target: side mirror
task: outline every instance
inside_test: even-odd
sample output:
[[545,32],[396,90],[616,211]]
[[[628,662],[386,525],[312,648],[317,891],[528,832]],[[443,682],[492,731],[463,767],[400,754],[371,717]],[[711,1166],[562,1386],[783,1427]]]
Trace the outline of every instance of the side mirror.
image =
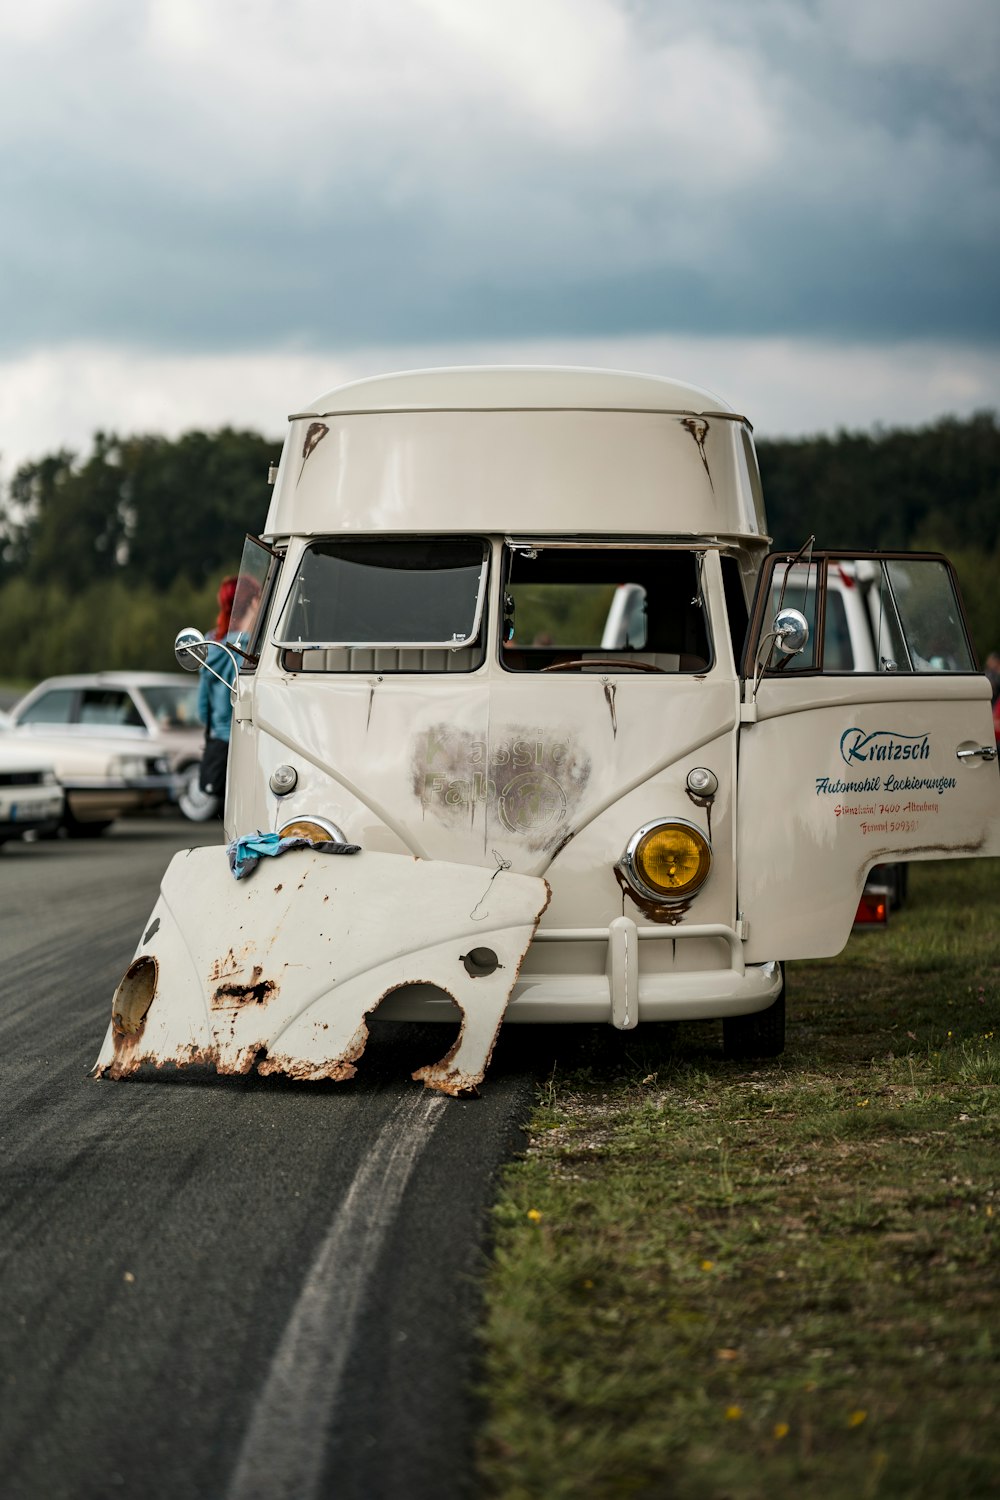
[[801,653],[808,643],[810,636],[810,628],[807,619],[800,611],[793,608],[784,608],[775,616],[772,627],[775,645],[784,655],[789,656]]
[[208,653],[208,643],[202,633],[194,627],[186,627],[177,634],[174,644],[175,657],[180,667],[189,672],[196,672],[205,663]]

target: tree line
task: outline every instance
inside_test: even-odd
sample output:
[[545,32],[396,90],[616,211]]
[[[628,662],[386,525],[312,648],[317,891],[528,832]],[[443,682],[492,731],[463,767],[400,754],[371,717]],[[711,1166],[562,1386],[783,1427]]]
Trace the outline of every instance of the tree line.
[[[20,465],[0,499],[0,630],[5,643],[4,677],[31,680],[57,672],[116,667],[173,667],[172,639],[181,624],[211,625],[217,579],[237,567],[244,535],[263,527],[270,496],[266,472],[280,452],[280,440],[225,427],[217,432],[189,432],[180,437],[96,435],[87,455],[63,450]],[[814,532],[820,547],[944,550],[956,563],[979,656],[1000,646],[1000,433],[996,413],[983,412],[966,419],[947,418],[917,429],[893,429],[757,442],[767,509],[776,547],[793,548]]]
[[757,444],[768,519],[777,548],[797,548],[813,532],[819,548],[943,551],[956,566],[973,640],[981,661],[1000,646],[1000,431],[996,413],[984,411],[965,419],[947,417],[920,428],[846,432],[797,440],[762,440]]

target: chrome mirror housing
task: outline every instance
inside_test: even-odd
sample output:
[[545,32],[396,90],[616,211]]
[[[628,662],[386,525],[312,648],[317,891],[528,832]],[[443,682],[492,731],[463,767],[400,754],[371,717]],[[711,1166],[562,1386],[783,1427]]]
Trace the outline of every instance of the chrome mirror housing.
[[185,627],[177,634],[174,644],[175,657],[180,667],[189,672],[196,672],[205,663],[208,653],[208,643],[202,633],[194,627]]
[[798,654],[804,650],[810,638],[810,629],[808,621],[802,612],[793,608],[784,608],[775,616],[772,627],[776,647],[787,656]]

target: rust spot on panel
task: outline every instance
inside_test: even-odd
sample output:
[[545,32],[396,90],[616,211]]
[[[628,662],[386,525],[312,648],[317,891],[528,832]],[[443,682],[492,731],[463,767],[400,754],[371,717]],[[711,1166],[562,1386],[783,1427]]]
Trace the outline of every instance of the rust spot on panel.
[[576,834],[577,830],[575,828],[569,830],[551,851],[551,859],[553,860],[560,854],[573,838]]
[[[479,1098],[479,1088],[491,1059],[502,1022],[502,1012],[498,1019],[481,1069],[474,1073],[464,1072],[460,1069],[448,1067],[460,1050],[466,1031],[466,1016],[463,1009],[460,1030],[452,1045],[437,1063],[417,1069],[410,1075],[414,1081],[423,1082],[426,1088],[458,1098]],[[445,991],[457,1006],[458,1002],[450,992]]]
[[[348,1081],[356,1075],[357,1070],[354,1065],[364,1052],[368,1037],[367,1018],[385,996],[381,996],[367,1007],[350,1041],[336,1057],[310,1061],[280,1053],[270,1053],[259,1063],[258,1070],[263,1076],[280,1073],[300,1081]],[[329,1029],[324,1025],[321,1029]]]
[[182,1046],[174,1056],[164,1056],[154,1053],[139,1051],[139,1038],[120,1038],[116,1036],[114,1060],[102,1068],[95,1068],[94,1077],[106,1076],[114,1080],[122,1079],[136,1072],[143,1066],[152,1066],[159,1070],[165,1067],[181,1068],[199,1065],[214,1067],[218,1066],[218,1055],[215,1048],[200,1048],[193,1044]]
[[711,832],[712,808],[716,793],[705,796],[694,793],[689,788],[685,788],[686,794],[690,801],[696,806],[706,811],[707,837],[711,843]]
[[256,1071],[263,1076],[280,1074],[301,1082],[319,1082],[324,1081],[343,1082],[355,1077],[357,1070],[352,1061],[362,1055],[368,1032],[358,1048],[341,1058],[317,1063],[313,1063],[283,1055],[268,1054],[259,1061]]
[[673,902],[666,906],[645,897],[633,889],[620,869],[616,866],[613,872],[623,892],[651,923],[663,925],[679,925],[693,903],[694,895],[682,901]]
[[705,471],[714,493],[714,488],[705,446],[706,437],[710,429],[710,424],[704,418],[688,417],[681,420],[681,426],[690,433],[698,448]]
[[306,431],[302,451],[303,465],[307,461],[318,445],[330,430],[326,423],[319,421],[311,422]]
[[986,841],[985,831],[978,839],[964,843],[956,844],[937,843],[900,849],[898,845],[874,851],[866,851],[866,859],[873,859],[876,863],[895,860],[904,855],[919,858],[963,857],[977,855]]
[[283,885],[284,884],[280,883],[275,886],[274,890],[275,894],[279,893],[283,889]]
[[970,857],[979,853],[987,839],[985,831],[978,839],[960,844],[950,844],[938,843],[901,849],[897,846],[865,851],[864,861],[858,868],[857,879],[863,883],[870,865],[888,862],[908,862],[913,860],[955,857]]
[[617,738],[617,722],[615,704],[616,684],[612,683],[604,683],[604,693],[609,709],[613,733],[613,738]]
[[267,1003],[278,991],[278,986],[274,980],[262,980],[262,965],[254,965],[249,983],[226,982],[218,985],[211,995],[211,1004],[213,1009],[242,1007],[251,1003],[261,1005]]

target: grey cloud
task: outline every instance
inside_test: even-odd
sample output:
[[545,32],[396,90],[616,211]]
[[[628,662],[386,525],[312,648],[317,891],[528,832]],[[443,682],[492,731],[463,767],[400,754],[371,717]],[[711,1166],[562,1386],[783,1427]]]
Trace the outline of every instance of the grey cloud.
[[[659,121],[655,96],[634,99],[635,119],[606,120],[596,136],[575,122],[548,124],[515,108],[476,108],[474,88],[436,98],[431,79],[399,97],[349,98],[341,85],[308,100],[306,136],[296,125],[294,93],[259,104],[249,91],[221,99],[215,120],[176,58],[145,56],[132,72],[94,58],[98,92],[88,92],[89,57],[53,39],[46,54],[22,49],[23,131],[7,131],[0,158],[6,229],[0,249],[0,351],[12,354],[59,341],[88,340],[187,351],[257,348],[269,341],[300,346],[644,332],[783,334],[874,340],[931,336],[1000,341],[994,262],[1000,227],[997,116],[988,69],[943,48],[936,62],[931,32],[896,62],[856,9],[777,0],[760,8],[713,0],[695,14],[674,2],[629,6],[631,79],[653,88],[637,60],[684,37],[719,38],[768,114],[751,123],[761,143],[744,155],[735,130],[729,151],[694,118],[689,147]],[[997,9],[983,1],[981,50],[997,52]],[[967,34],[976,34],[969,4],[960,7]],[[725,102],[705,97],[706,116]],[[93,0],[93,16],[116,13]]]

